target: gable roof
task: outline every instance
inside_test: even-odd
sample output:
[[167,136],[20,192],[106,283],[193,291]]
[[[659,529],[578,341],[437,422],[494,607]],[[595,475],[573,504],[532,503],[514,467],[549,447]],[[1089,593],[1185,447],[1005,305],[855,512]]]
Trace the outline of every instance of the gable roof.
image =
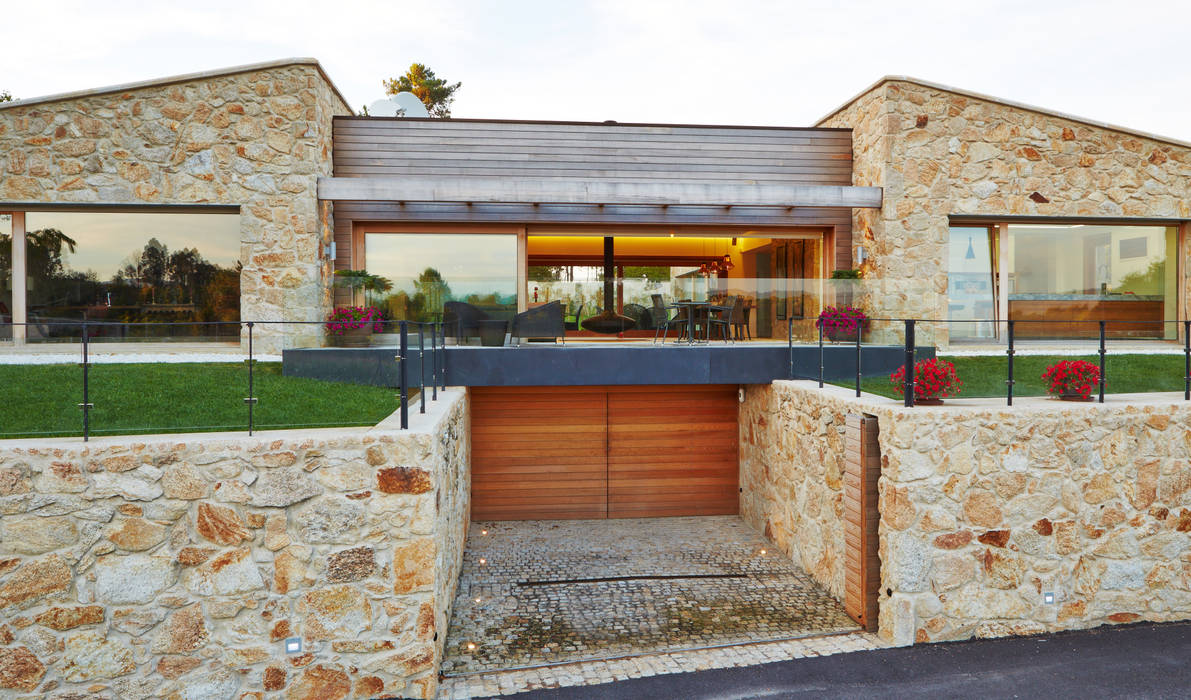
[[865,95],[890,82],[902,82],[1005,106],[1015,109],[1032,112],[1098,128],[1117,132],[1191,149],[1191,142],[1070,114],[1062,112],[929,81],[909,76],[895,75],[888,75],[881,78],[815,122],[814,126],[818,126],[843,110]]
[[237,74],[267,70],[298,65],[313,65],[345,108],[352,112],[350,105],[316,59],[311,57],[295,57],[172,76],[36,97],[0,103],[0,110],[77,99],[94,96],[203,80]]

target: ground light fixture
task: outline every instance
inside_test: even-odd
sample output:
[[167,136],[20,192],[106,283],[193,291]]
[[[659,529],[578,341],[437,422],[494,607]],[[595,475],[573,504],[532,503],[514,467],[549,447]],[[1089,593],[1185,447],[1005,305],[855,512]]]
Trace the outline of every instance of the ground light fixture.
[[471,650],[475,650],[478,646],[473,642],[468,642],[466,646],[469,651]]
[[479,564],[482,565],[486,565],[487,561],[485,558],[480,558],[479,560]]

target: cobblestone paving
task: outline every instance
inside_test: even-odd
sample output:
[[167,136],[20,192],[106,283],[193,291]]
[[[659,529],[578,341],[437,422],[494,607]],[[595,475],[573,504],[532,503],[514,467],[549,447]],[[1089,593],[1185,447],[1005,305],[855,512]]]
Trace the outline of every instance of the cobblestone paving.
[[465,552],[463,569],[449,627],[443,673],[449,675],[671,651],[711,645],[736,644],[857,630],[841,605],[775,548],[736,516],[717,517],[472,523]]
[[742,667],[785,660],[877,649],[887,647],[875,635],[859,632],[786,641],[742,645],[703,650],[654,654],[604,661],[590,661],[513,671],[498,671],[446,678],[440,686],[438,697],[445,700],[491,697],[540,689],[599,684],[649,676],[733,667]]

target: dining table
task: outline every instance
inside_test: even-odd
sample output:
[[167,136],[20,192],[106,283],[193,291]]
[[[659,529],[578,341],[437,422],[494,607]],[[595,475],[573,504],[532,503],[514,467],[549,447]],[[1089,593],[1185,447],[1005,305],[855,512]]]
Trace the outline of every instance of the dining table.
[[710,319],[710,313],[726,311],[731,307],[722,306],[706,301],[683,300],[674,302],[670,308],[681,310],[686,309],[687,333],[687,344],[692,345],[710,342],[708,329],[709,325],[705,320],[704,324],[705,336],[704,340],[698,340],[695,335],[696,321],[697,312],[703,311],[705,318]]

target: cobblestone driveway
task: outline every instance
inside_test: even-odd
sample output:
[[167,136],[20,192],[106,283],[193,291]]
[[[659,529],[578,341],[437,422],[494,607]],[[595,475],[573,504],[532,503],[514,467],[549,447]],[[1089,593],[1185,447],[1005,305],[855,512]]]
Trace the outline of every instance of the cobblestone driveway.
[[732,644],[857,630],[840,604],[762,537],[735,516],[710,517],[473,523],[468,538],[462,573],[449,627],[443,672],[448,675],[724,644]]

